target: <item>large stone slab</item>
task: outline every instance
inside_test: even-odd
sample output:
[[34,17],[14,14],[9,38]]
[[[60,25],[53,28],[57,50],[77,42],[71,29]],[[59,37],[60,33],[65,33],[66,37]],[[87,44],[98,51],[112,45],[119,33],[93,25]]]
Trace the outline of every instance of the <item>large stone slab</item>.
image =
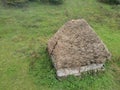
[[111,55],[104,43],[102,41],[95,32],[90,26],[84,19],[80,19],[76,20],[73,20],[68,22],[59,29],[56,33],[48,42],[48,50],[50,57],[51,55],[52,61],[53,62],[55,69],[56,67],[56,72],[58,77],[62,77],[70,75],[79,75],[83,72],[89,71],[91,70],[95,70],[103,68],[103,66],[106,60],[110,59]]

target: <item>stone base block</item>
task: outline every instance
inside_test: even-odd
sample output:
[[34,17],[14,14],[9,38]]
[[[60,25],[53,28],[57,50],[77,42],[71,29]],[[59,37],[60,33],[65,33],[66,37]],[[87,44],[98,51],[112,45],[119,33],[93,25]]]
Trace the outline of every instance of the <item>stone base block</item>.
[[91,65],[79,67],[77,68],[66,68],[57,70],[57,76],[60,77],[65,77],[69,75],[81,76],[80,75],[81,73],[93,70],[93,71],[96,70],[101,70],[105,67],[104,66],[103,64],[91,64]]

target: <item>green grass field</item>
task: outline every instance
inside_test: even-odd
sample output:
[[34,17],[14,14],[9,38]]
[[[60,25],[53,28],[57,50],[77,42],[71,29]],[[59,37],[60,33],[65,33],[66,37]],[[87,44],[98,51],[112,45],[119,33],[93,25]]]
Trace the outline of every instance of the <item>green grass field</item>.
[[[0,9],[0,90],[120,90],[120,6],[109,5],[101,3],[96,0],[66,0],[64,4],[59,6],[45,4],[35,3],[33,2],[28,4],[28,6],[21,8],[13,8],[15,7],[8,8],[4,8],[1,4]],[[72,19],[78,19],[83,18],[87,20],[88,22],[101,38],[107,46],[109,50],[112,54],[112,60],[106,63],[105,68],[106,66],[106,70],[103,74],[102,72],[95,75],[90,74],[86,74],[81,77],[76,77],[70,76],[64,80],[60,81],[56,79],[55,70],[47,53],[46,49],[49,38],[53,36],[56,31],[66,22]]]

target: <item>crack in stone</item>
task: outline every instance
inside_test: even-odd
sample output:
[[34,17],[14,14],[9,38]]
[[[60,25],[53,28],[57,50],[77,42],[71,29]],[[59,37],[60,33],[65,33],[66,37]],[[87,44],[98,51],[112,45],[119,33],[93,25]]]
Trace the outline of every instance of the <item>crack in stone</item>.
[[51,56],[58,43],[58,41],[56,41],[55,45],[54,45],[50,54]]

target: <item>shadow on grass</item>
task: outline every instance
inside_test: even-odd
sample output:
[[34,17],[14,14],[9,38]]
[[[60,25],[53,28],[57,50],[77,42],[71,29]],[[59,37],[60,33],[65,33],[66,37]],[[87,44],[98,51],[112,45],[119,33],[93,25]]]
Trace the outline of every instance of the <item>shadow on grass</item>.
[[120,1],[118,0],[98,0],[99,2],[112,5],[119,5],[120,3]]

